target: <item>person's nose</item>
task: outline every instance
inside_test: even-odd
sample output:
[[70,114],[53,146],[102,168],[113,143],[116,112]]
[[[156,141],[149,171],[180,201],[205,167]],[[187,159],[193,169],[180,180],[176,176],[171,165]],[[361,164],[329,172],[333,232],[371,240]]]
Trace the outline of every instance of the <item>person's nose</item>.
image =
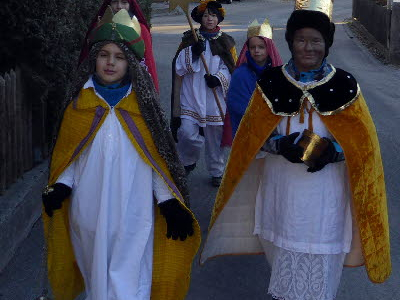
[[110,55],[107,62],[108,65],[114,66],[115,62],[115,57],[111,55]]
[[311,41],[306,41],[305,46],[305,50],[308,51],[312,51],[313,49],[313,47]]

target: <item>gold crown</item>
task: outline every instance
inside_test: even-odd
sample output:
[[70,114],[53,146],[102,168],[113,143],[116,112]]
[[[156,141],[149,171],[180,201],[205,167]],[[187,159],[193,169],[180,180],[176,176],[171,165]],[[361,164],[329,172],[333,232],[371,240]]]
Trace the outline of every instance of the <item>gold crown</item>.
[[103,16],[99,22],[98,21],[97,27],[99,27],[103,25],[108,23],[112,23],[124,25],[132,28],[136,31],[139,36],[141,36],[141,29],[140,24],[135,15],[131,18],[127,10],[123,9],[119,11],[114,15],[110,6],[106,9],[106,10]]
[[248,40],[249,38],[258,36],[267,38],[272,39],[272,28],[270,24],[268,19],[266,17],[263,24],[259,24],[256,18],[250,25],[249,24],[247,35]]
[[325,13],[331,20],[332,18],[333,4],[334,0],[296,0],[295,3],[295,10],[308,10],[319,11]]

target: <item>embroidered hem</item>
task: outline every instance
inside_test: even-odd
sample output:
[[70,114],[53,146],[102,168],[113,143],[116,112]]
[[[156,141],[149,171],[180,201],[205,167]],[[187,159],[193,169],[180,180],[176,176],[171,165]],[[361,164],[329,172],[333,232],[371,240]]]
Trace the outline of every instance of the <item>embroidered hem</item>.
[[201,117],[198,113],[190,110],[182,109],[181,110],[181,116],[188,116],[194,119],[200,123],[200,124],[213,123],[223,123],[221,116],[214,116],[206,115],[205,117]]

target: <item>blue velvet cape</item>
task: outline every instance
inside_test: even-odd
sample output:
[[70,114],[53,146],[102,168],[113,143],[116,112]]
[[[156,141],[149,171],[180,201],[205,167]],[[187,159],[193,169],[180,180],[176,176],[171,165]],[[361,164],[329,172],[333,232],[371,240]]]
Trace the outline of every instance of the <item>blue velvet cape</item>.
[[271,61],[269,58],[266,65],[262,67],[258,66],[247,51],[246,56],[248,62],[242,64],[233,72],[227,96],[227,107],[231,121],[233,138],[235,136],[236,132],[256,86],[256,82],[264,70],[271,67]]

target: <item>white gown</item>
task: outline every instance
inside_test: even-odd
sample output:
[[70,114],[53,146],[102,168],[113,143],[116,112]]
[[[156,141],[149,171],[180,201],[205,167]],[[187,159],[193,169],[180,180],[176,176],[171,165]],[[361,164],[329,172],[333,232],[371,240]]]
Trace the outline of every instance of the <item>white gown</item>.
[[[153,194],[159,202],[173,198],[164,182],[138,154],[116,117],[115,113],[112,109],[91,143],[74,163],[58,178],[57,182],[65,183],[73,188],[70,212],[70,222],[71,238],[78,265],[84,278],[87,300],[150,300],[152,276],[154,207]],[[90,79],[84,88],[94,87]]]
[[[183,77],[180,93],[181,114],[182,124],[178,130],[178,142],[177,147],[180,158],[182,162],[185,166],[195,164],[199,159],[201,150],[204,144],[206,148],[205,157],[207,169],[210,175],[214,177],[218,177],[222,176],[224,169],[224,158],[223,149],[221,143],[223,132],[223,121],[212,90],[208,87],[204,78],[206,72],[201,57],[193,60],[191,46],[181,50],[176,61],[176,74]],[[219,78],[221,85],[216,88],[216,92],[224,114],[226,111],[225,97],[228,90],[231,77],[229,70],[219,55],[212,55],[209,42],[210,41],[206,40],[206,48],[203,53],[211,74]],[[204,136],[199,134],[199,127],[204,127]]]
[[[181,111],[181,118],[190,119],[200,126],[203,127],[207,125],[223,125],[223,121],[220,115],[212,90],[206,84],[204,77],[206,73],[201,59],[199,58],[193,61],[191,46],[182,49],[177,58],[176,63],[176,72],[178,76],[183,76],[182,85],[180,93]],[[212,55],[209,43],[206,39],[206,49],[203,53],[211,74],[219,78],[221,85],[216,88],[219,99],[222,109],[225,115],[226,108],[225,97],[229,87],[231,76],[227,67],[218,55]]]
[[[348,181],[345,161],[328,164],[320,171],[313,173],[307,172],[307,166],[303,164],[294,164],[286,160],[283,156],[265,153],[265,167],[256,198],[255,221],[254,234],[258,234],[272,269],[269,291],[276,299],[291,300],[331,300],[335,298],[341,275],[345,254],[350,251],[352,236],[352,221],[350,205],[351,196]],[[321,137],[333,138],[315,111],[313,117],[313,131]],[[299,115],[291,118],[290,127],[290,133],[301,132],[308,127],[308,114],[305,109],[305,123],[299,123]],[[286,135],[287,118],[283,118],[277,128],[278,134]]]

